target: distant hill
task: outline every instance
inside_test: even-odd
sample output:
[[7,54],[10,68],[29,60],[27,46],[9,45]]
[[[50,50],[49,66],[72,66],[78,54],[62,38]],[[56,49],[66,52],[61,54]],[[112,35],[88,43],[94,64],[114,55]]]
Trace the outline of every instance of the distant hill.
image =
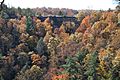
[[35,8],[31,9],[38,15],[46,16],[50,15],[49,16],[55,15],[66,16],[73,16],[77,14],[79,12],[76,10],[64,8],[59,9],[61,8],[50,8],[52,7],[45,8],[47,7],[43,7],[41,8]]

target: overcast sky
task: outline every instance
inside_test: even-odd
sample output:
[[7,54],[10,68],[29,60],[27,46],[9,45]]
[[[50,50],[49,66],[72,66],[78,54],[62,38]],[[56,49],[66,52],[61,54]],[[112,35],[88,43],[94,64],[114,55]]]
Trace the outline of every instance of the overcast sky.
[[14,7],[29,8],[27,7],[31,8],[40,7],[45,7],[60,8],[67,8],[79,10],[82,9],[101,9],[108,10],[108,8],[110,8],[114,9],[116,5],[112,3],[114,2],[111,0],[5,0],[5,4],[9,6],[9,7],[14,6]]

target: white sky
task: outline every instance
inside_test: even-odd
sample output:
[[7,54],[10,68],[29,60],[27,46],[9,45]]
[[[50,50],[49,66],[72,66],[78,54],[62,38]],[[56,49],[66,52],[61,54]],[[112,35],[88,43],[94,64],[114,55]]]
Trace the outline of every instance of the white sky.
[[114,3],[113,5],[113,0],[5,0],[5,4],[9,6],[10,7],[12,6],[17,7],[26,8],[30,7],[28,8],[44,7],[60,8],[67,8],[79,10],[82,9],[101,9],[108,10],[108,8],[110,8],[114,9],[116,5]]

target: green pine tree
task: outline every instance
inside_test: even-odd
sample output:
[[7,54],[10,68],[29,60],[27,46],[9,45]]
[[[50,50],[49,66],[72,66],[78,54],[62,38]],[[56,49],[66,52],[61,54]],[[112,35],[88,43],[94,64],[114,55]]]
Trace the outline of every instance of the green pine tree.
[[42,55],[47,55],[47,47],[45,43],[44,42],[42,37],[40,37],[39,41],[37,43],[36,49],[39,54]]
[[2,57],[2,52],[0,50],[0,60]]
[[95,51],[91,54],[90,54],[89,58],[90,57],[87,64],[85,73],[84,73],[88,78],[86,79],[91,80],[97,80],[96,72],[97,62],[97,57],[98,53],[99,52]]
[[32,23],[32,18],[29,16],[27,16],[26,27],[27,25],[26,31],[29,33],[31,33],[32,30],[34,30],[34,27]]
[[70,76],[70,80],[79,80],[83,79],[83,74],[84,76],[83,69],[83,61],[88,52],[88,50],[87,49],[83,49],[83,50],[79,52],[73,57],[68,57],[66,60],[66,64],[62,65],[62,67],[66,70],[64,72],[68,73]]

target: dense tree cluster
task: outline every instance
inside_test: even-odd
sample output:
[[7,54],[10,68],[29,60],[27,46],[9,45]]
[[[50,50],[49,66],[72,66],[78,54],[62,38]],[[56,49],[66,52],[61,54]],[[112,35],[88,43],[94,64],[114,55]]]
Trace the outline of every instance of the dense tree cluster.
[[[44,21],[43,22],[39,19],[38,18],[33,16],[31,18],[30,14],[23,16],[18,17],[20,18],[14,19],[9,19],[1,17],[0,20],[0,80],[119,80],[120,78],[120,24],[119,26],[120,18],[120,12],[118,11],[94,11],[86,13],[82,12],[78,13],[77,17],[81,24],[77,27],[75,27],[75,23],[71,22],[65,22],[58,28],[54,28],[51,21],[49,17]],[[29,9],[27,10],[28,12],[26,13],[29,13]],[[19,10],[21,13],[20,9]]]

